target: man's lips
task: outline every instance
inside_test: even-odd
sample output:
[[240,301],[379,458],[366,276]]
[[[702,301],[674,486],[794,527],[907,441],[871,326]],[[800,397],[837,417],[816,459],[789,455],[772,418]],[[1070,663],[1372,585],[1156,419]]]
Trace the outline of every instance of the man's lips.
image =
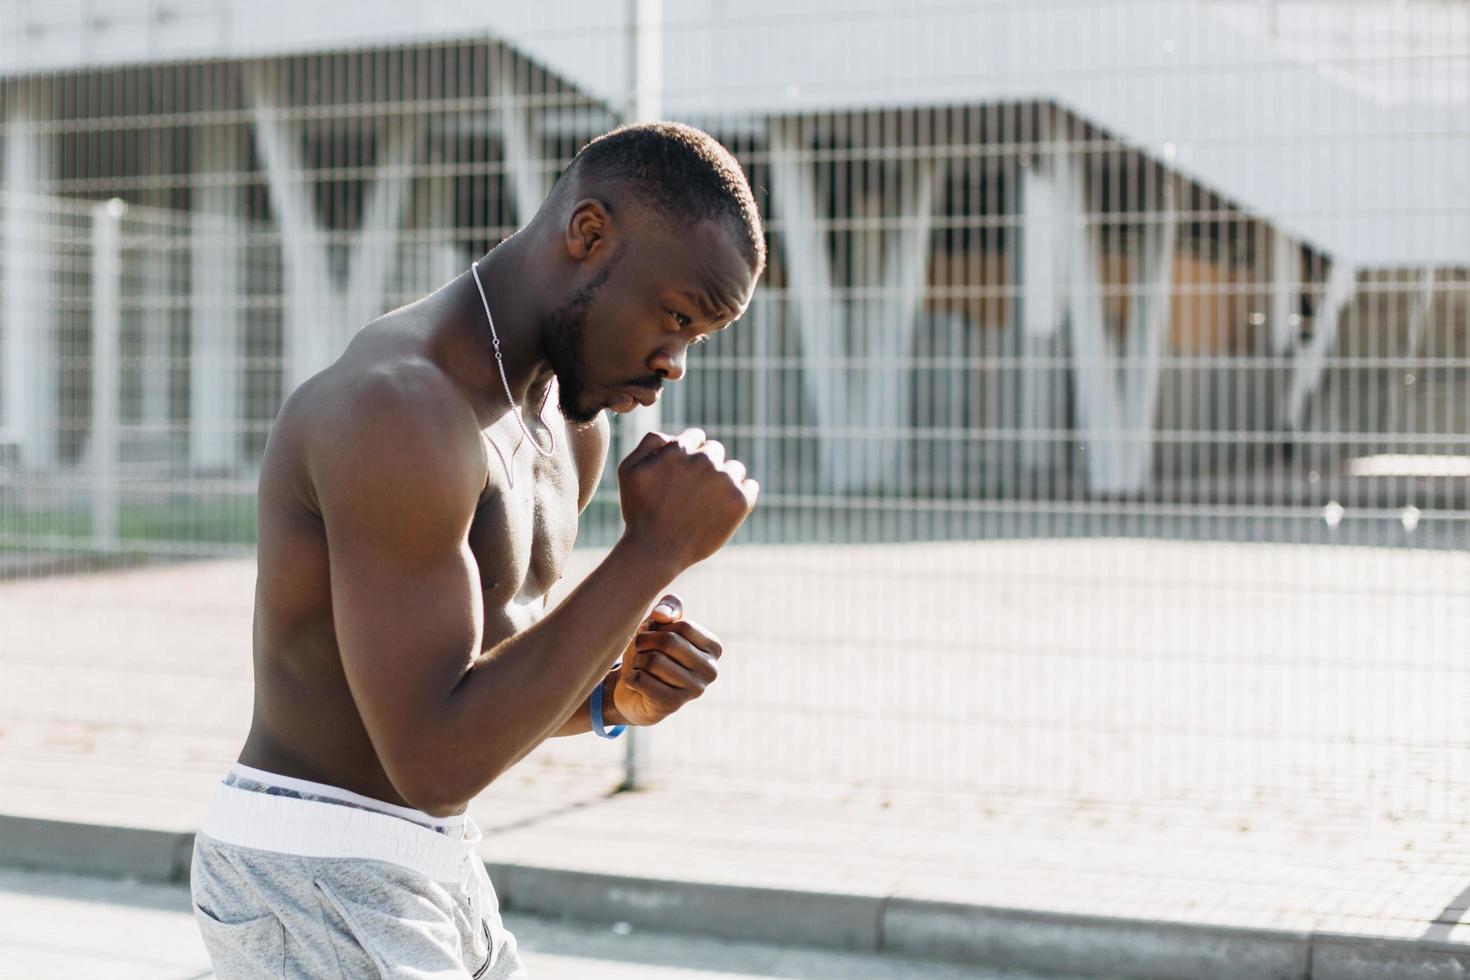
[[619,413],[625,413],[633,411],[638,406],[650,407],[657,402],[661,389],[639,386],[627,386],[612,388],[612,396],[608,401],[608,407]]
[[659,395],[659,391],[654,389],[638,388],[624,389],[624,391],[642,406],[649,407],[655,404]]

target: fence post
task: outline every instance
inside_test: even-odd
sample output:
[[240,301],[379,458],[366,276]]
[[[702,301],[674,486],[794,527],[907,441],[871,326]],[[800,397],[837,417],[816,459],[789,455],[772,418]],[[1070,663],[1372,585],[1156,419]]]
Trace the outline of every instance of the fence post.
[[120,222],[127,204],[115,198],[94,206],[92,214],[92,260],[91,299],[93,338],[91,370],[92,388],[91,415],[91,453],[92,477],[91,526],[93,546],[99,550],[109,550],[117,545],[119,499],[118,444],[119,439],[120,303]]
[[[656,121],[662,114],[662,0],[627,0],[629,21],[628,76],[630,91],[629,122]],[[631,726],[626,732],[623,790],[637,789],[649,770],[649,733]],[[647,433],[659,429],[661,424],[661,408],[656,402],[653,406],[638,408],[620,420],[622,455],[629,453]]]

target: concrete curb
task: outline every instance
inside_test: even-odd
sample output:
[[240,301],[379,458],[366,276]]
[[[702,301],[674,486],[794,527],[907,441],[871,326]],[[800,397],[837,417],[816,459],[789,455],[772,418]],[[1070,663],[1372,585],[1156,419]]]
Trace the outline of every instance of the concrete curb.
[[194,834],[125,827],[119,827],[0,815],[0,865],[32,869],[172,881],[187,881]]
[[[933,958],[991,967],[1135,980],[1382,980],[1387,977],[1432,980],[1470,980],[1470,945],[1431,940],[1405,940],[1076,915],[915,900],[891,896],[866,896],[652,879],[489,862],[488,868],[504,908],[549,916],[626,922],[632,925],[734,939]],[[0,866],[178,882],[187,881],[194,834],[0,815]]]
[[596,921],[623,921],[636,926],[729,938],[870,952],[881,949],[882,897],[805,892],[719,884],[639,878],[491,863],[488,868],[504,907],[515,910]]
[[1312,935],[1307,933],[1042,912],[897,899],[890,903],[884,923],[885,950],[906,954],[1084,976],[1138,978],[1142,980],[1302,980],[1316,975],[1311,972]]

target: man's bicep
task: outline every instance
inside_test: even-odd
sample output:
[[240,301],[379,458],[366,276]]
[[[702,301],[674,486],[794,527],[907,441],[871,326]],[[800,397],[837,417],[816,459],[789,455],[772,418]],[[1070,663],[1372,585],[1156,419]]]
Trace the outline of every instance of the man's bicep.
[[435,447],[389,439],[356,467],[336,469],[320,481],[319,492],[327,538],[334,627],[344,673],[364,723],[389,776],[403,793],[400,775],[433,733],[425,726],[437,717],[479,649],[483,619],[478,570],[466,540],[477,497],[472,470]]
[[[403,561],[382,537],[366,529],[350,544],[331,550],[331,583],[334,626],[343,667],[354,698],[374,740],[410,737],[414,723],[435,716],[434,708],[448,700],[463,673],[478,651],[483,619],[477,569],[466,544],[448,543],[438,559]],[[390,746],[379,745],[380,754]]]

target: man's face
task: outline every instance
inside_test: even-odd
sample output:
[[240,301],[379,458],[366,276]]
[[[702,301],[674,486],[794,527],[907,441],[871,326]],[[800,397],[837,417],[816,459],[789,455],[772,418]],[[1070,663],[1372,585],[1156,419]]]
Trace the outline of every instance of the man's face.
[[545,351],[558,380],[560,406],[564,417],[575,426],[590,423],[604,408],[623,413],[656,399],[664,381],[683,377],[688,348],[723,328],[745,311],[756,281],[735,243],[734,234],[722,223],[710,220],[680,231],[656,219],[648,219],[623,236],[618,254],[609,257],[601,270],[547,318],[542,332]]

